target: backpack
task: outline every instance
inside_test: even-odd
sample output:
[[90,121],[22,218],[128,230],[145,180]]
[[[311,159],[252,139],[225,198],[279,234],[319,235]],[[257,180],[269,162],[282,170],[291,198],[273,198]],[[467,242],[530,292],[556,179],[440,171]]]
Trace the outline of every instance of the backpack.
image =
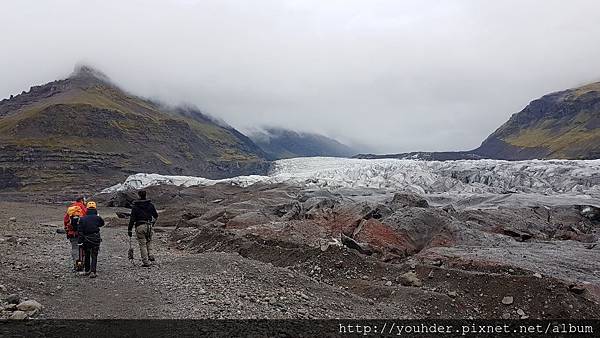
[[67,210],[67,216],[68,214],[70,224],[73,231],[77,231],[77,227],[80,219],[83,215],[83,211],[80,206],[76,205],[71,205]]

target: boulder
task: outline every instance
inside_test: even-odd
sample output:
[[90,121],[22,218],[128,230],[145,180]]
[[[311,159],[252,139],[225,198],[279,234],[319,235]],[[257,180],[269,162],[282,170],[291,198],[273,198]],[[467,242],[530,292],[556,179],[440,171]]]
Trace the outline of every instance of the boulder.
[[456,214],[457,212],[456,210],[452,204],[445,205],[447,206],[442,207],[442,210],[449,214]]
[[125,212],[116,212],[117,217],[121,219],[129,219],[131,215],[131,213]]
[[568,288],[569,291],[574,293],[577,294],[583,294],[585,291],[586,290],[584,286],[583,285],[575,284],[570,284]]
[[27,318],[28,316],[28,314],[26,312],[22,311],[14,311],[10,317],[8,318],[11,320],[23,320]]
[[502,304],[506,305],[510,305],[513,304],[514,300],[515,299],[511,296],[504,296],[502,300]]
[[401,284],[405,286],[421,287],[422,285],[422,281],[420,280],[415,272],[407,272],[400,276],[398,279]]
[[580,212],[581,215],[586,218],[592,221],[596,222],[600,222],[600,208],[593,206],[589,205],[585,205],[583,206],[579,206]]
[[28,300],[22,302],[17,305],[17,309],[21,311],[38,311],[42,309],[42,305],[38,302],[34,300]]
[[120,192],[116,192],[108,202],[107,205],[109,207],[118,207],[131,208],[132,206],[132,202],[137,199],[138,199],[137,193],[134,191],[122,191]]
[[411,207],[428,208],[430,204],[423,198],[419,196],[414,194],[400,193],[396,193],[393,198],[389,205],[393,208],[402,208]]
[[5,298],[5,301],[10,304],[19,304],[20,300],[20,296],[16,294],[11,294]]
[[341,237],[341,241],[343,245],[349,248],[354,249],[365,255],[371,255],[373,252],[369,246],[367,245],[369,244],[361,243],[357,242],[357,241],[350,237],[345,235],[342,232]]

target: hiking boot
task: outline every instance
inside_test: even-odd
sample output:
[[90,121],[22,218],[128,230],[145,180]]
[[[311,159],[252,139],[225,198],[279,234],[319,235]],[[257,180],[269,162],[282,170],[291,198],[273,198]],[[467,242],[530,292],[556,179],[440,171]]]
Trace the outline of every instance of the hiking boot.
[[96,272],[92,272],[89,274],[89,278],[96,278],[97,276]]
[[145,267],[151,267],[151,264],[149,263],[144,263],[140,266]]
[[154,262],[155,261],[155,257],[151,255],[149,257],[149,261]]

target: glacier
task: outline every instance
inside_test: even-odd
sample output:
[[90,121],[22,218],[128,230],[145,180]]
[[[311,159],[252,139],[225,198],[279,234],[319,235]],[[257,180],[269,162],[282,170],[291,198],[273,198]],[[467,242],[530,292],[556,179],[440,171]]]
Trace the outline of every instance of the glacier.
[[483,160],[429,161],[402,159],[358,159],[315,157],[277,160],[268,176],[257,175],[243,176],[217,180],[188,176],[173,176],[141,173],[129,176],[124,182],[105,189],[103,193],[134,189],[139,189],[157,185],[170,185],[186,187],[195,186],[206,186],[220,183],[247,186],[257,183],[284,183],[324,189],[367,188],[382,190],[404,191],[422,194],[498,194],[517,193],[547,195],[566,195],[595,198],[600,198],[600,160],[539,160],[517,161]]

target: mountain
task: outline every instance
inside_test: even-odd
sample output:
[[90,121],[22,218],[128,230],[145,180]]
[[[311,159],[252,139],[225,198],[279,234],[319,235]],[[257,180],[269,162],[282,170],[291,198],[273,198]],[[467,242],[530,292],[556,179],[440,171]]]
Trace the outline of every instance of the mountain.
[[212,178],[221,178],[254,173],[264,173],[269,169],[265,153],[249,139],[234,129],[214,120],[192,107],[170,107],[132,95],[121,89],[102,73],[88,66],[81,66],[68,78],[33,87],[29,91],[0,101],[0,188],[46,189],[44,187],[68,186],[75,190],[82,186],[100,188],[120,180],[132,173],[143,172],[196,175]]
[[313,133],[297,132],[285,129],[277,128],[267,128],[264,130],[251,133],[249,136],[272,160],[299,157],[323,156],[338,157],[348,157],[356,153],[353,149],[331,138],[321,135]]
[[513,160],[530,159],[534,158],[545,159],[555,158],[568,159],[591,159],[600,158],[600,81],[576,88],[549,94],[533,101],[518,113],[512,115],[510,119],[493,133],[473,152],[484,157]]
[[576,88],[553,93],[544,96],[531,102],[521,111],[512,115],[510,119],[484,140],[479,148],[468,151],[444,152],[416,152],[384,155],[366,154],[360,154],[354,157],[359,158],[375,159],[388,158],[413,159],[431,160],[487,159],[517,160],[540,159],[600,159],[600,81]]

